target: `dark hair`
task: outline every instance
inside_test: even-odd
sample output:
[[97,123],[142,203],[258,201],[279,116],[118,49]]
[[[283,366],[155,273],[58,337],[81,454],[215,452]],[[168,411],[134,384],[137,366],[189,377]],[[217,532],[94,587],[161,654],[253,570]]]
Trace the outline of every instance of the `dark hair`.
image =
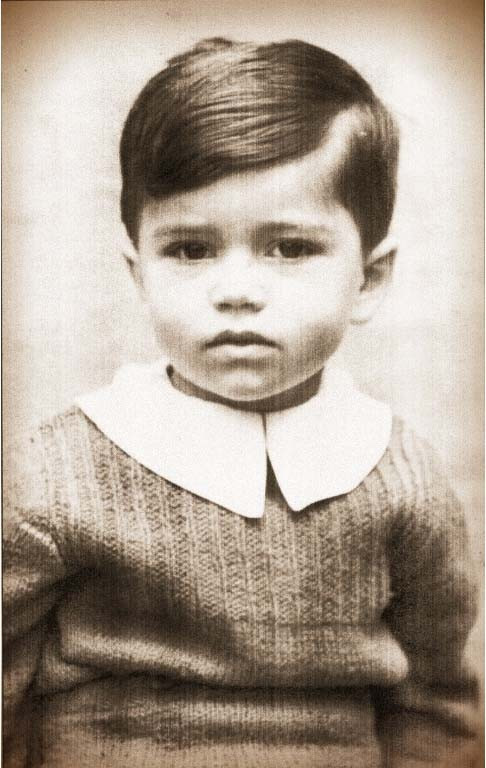
[[394,120],[367,83],[348,63],[324,49],[296,40],[260,45],[215,38],[202,41],[189,51],[171,59],[166,67],[149,81],[135,101],[124,126],[120,149],[122,178],[121,215],[131,240],[137,245],[140,213],[147,197],[157,198],[202,186],[235,172],[267,167],[303,156],[318,147],[328,134],[335,116],[344,111],[354,109],[359,119],[352,121],[347,142],[335,173],[334,194],[352,215],[359,229],[364,252],[371,250],[387,233],[394,206],[398,149],[398,133]]

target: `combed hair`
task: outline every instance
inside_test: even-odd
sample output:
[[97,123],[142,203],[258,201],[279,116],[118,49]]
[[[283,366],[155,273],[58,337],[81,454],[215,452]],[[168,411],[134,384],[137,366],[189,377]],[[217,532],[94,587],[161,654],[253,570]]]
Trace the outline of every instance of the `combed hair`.
[[120,151],[122,177],[121,216],[131,240],[137,245],[141,209],[148,198],[158,198],[203,186],[229,174],[268,167],[297,159],[316,149],[325,141],[335,117],[342,112],[352,109],[356,114],[334,177],[334,195],[352,215],[360,232],[362,248],[366,253],[382,240],[388,230],[395,200],[398,147],[398,130],[392,117],[365,80],[343,59],[319,47],[297,40],[260,45],[215,38],[199,42],[194,48],[169,60],[167,66],[150,80],[141,92],[130,111],[123,129]]

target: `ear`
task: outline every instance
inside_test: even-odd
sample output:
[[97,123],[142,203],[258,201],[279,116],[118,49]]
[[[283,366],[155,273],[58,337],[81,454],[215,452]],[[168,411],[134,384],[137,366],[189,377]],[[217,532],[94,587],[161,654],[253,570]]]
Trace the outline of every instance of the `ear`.
[[367,322],[373,315],[383,300],[391,283],[395,258],[397,250],[397,242],[393,236],[387,236],[366,258],[363,268],[363,279],[359,294],[352,314],[351,321],[356,324]]
[[128,267],[131,275],[143,299],[144,297],[144,289],[141,269],[140,256],[138,251],[129,236],[124,226],[122,226],[120,230],[119,239],[119,248]]

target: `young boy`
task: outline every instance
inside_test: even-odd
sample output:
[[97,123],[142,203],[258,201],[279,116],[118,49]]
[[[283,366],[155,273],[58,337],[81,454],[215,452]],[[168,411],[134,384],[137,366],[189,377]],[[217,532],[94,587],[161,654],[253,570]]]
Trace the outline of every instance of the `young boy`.
[[295,41],[260,46],[213,39],[177,57],[145,86],[127,118],[121,143],[122,217],[128,236],[124,254],[151,314],[163,357],[156,365],[124,367],[109,387],[78,399],[75,406],[43,426],[22,451],[4,526],[5,682],[5,765],[138,768],[173,767],[407,768],[473,765],[476,681],[464,662],[464,647],[475,613],[463,515],[428,447],[381,404],[360,393],[331,360],[349,323],[366,321],[380,301],[390,280],[395,248],[387,234],[394,203],[398,140],[394,121],[363,79],[346,62],[317,47]]

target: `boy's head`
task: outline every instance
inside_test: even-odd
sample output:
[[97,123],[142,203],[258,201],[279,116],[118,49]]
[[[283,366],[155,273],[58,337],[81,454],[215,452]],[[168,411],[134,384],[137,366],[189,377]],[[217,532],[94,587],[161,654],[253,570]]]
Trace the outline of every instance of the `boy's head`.
[[151,311],[159,342],[174,366],[177,384],[193,394],[204,392],[232,402],[271,405],[302,398],[340,342],[349,321],[367,319],[386,282],[391,256],[385,240],[394,204],[398,140],[393,120],[358,73],[335,55],[297,40],[261,46],[217,40],[204,41],[189,52],[177,57],[142,90],[126,121],[121,143],[122,189],[122,218],[131,240],[129,261]]
[[203,41],[187,52],[170,60],[167,67],[149,81],[133,105],[124,127],[120,150],[123,184],[121,200],[122,219],[133,243],[137,245],[140,214],[145,201],[206,185],[226,175],[281,164],[304,156],[325,142],[335,117],[344,111],[352,114],[348,134],[337,159],[334,180],[334,196],[352,215],[359,230],[364,255],[377,245],[387,233],[394,205],[398,148],[398,135],[393,119],[363,78],[346,62],[328,51],[297,40],[260,45],[213,39]]

